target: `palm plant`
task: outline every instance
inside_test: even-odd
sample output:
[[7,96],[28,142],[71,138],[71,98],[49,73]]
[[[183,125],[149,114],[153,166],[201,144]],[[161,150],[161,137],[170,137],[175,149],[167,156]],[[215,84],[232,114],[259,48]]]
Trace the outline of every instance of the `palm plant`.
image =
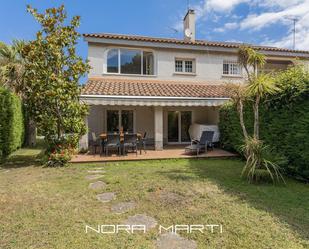
[[262,180],[268,180],[269,178],[274,182],[280,182],[281,179],[285,183],[284,179],[281,173],[281,168],[269,158],[269,147],[263,144],[263,141],[255,138],[247,138],[245,143],[242,147],[244,154],[247,155],[247,160],[245,165],[242,171],[241,176],[246,175],[247,179],[251,182],[258,182]]
[[255,139],[259,139],[259,106],[261,99],[265,98],[267,95],[271,95],[277,92],[278,90],[277,86],[276,86],[274,81],[272,75],[268,74],[259,74],[258,76],[254,77],[252,81],[248,84],[247,91],[248,95],[253,97],[254,99],[253,107],[254,113],[254,132],[253,136]]
[[[12,45],[8,45],[0,41],[0,85],[10,89],[22,98],[25,103],[26,99],[23,93],[25,88],[24,79],[24,64],[25,62],[22,55],[22,51],[26,44],[26,42],[22,40],[14,40]],[[33,120],[29,116],[26,120],[26,144],[31,145],[35,145],[36,141],[36,126]]]
[[25,44],[25,41],[14,40],[12,45],[8,45],[0,41],[0,83],[4,86],[10,89],[16,93],[20,95],[22,94],[23,85],[24,63],[21,53],[22,49]]
[[[241,88],[234,87],[234,91],[232,91],[232,99],[237,107],[240,118],[240,124],[242,128],[244,137],[244,145],[242,146],[242,150],[246,159],[246,163],[242,172],[242,176],[246,175],[249,181],[258,181],[267,177],[271,178],[273,182],[276,180],[278,181],[282,179],[284,182],[282,175],[281,175],[279,166],[271,160],[266,157],[266,153],[269,149],[259,138],[259,128],[260,124],[259,117],[259,107],[261,99],[265,99],[266,96],[275,93],[278,89],[274,83],[273,77],[269,74],[258,74],[258,70],[264,66],[266,61],[264,55],[255,51],[253,48],[246,46],[241,46],[238,52],[238,59],[241,66],[245,69],[247,76],[247,85]],[[254,131],[252,137],[247,134],[246,128],[243,119],[243,103],[246,99],[253,100],[254,122]]]
[[240,83],[230,83],[226,85],[227,92],[228,91],[229,92],[232,100],[236,106],[238,114],[239,114],[239,119],[245,141],[248,137],[248,133],[244,122],[244,115],[243,113],[244,103],[247,97],[246,96],[246,86]]

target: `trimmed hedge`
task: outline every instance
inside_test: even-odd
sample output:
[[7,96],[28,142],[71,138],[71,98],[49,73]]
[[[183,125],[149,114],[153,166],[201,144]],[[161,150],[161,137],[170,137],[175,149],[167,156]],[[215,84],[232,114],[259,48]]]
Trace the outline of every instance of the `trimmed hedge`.
[[24,139],[24,122],[22,104],[20,98],[8,90],[0,87],[0,158],[6,157],[14,151],[22,146]]
[[[298,69],[291,69],[277,76],[278,85],[281,86],[282,91],[275,96],[268,98],[267,104],[260,105],[260,136],[263,141],[272,148],[275,154],[287,158],[286,162],[283,166],[288,174],[294,175],[296,177],[301,177],[309,180],[309,90],[309,78],[308,74]],[[232,103],[228,103],[220,108],[220,129],[222,146],[229,150],[240,152],[240,145],[243,143],[242,138],[243,137],[239,121],[239,117],[235,107]],[[244,115],[245,123],[249,133],[252,134],[253,126],[253,112],[251,104],[246,103]]]

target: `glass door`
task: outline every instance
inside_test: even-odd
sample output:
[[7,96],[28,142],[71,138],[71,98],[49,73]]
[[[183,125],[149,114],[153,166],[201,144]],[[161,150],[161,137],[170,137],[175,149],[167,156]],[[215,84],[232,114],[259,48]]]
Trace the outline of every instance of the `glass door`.
[[168,143],[186,143],[190,142],[189,128],[192,122],[192,112],[190,111],[169,111],[168,114]]
[[191,139],[189,133],[189,129],[192,122],[192,118],[191,111],[184,111],[180,113],[181,117],[181,142],[191,142]]
[[168,114],[168,143],[177,143],[179,140],[179,127],[178,112],[173,111],[169,111]]

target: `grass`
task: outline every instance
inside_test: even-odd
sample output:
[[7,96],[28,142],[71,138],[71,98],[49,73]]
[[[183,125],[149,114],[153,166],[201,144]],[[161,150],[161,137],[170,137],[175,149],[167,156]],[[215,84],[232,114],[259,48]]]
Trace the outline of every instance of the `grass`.
[[[132,235],[121,233],[117,235],[101,235],[94,233],[85,234],[85,224],[95,226],[99,224],[121,224],[129,216],[137,214],[146,214],[156,219],[159,224],[166,226],[174,224],[223,224],[223,233],[180,233],[185,237],[196,241],[199,248],[278,248],[282,249],[309,248],[309,186],[292,180],[287,179],[287,186],[259,185],[251,185],[239,178],[244,162],[237,160],[167,160],[95,164],[74,164],[64,168],[41,168],[38,161],[34,160],[41,152],[37,149],[23,149],[14,154],[0,170],[0,248],[120,248],[155,248],[155,241],[158,236],[158,228],[144,234],[139,233]],[[84,180],[88,170],[95,167],[104,167],[106,171],[103,181],[109,185],[105,191],[95,191],[87,189],[90,181]],[[110,206],[121,201],[134,201],[137,207],[125,214],[118,215],[110,213]],[[99,203],[96,199],[96,194],[107,191],[117,192],[117,199],[107,204]],[[176,193],[181,199],[162,199],[162,193]]]

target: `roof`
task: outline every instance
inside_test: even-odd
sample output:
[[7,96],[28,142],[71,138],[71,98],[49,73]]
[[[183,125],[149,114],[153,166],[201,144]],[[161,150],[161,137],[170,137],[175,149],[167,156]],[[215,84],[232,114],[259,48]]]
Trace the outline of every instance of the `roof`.
[[90,78],[82,90],[82,95],[94,95],[127,96],[159,97],[176,97],[199,98],[229,98],[227,93],[224,85],[216,85],[203,82],[191,82],[167,81],[148,79],[138,80],[118,78]]
[[242,43],[230,42],[209,41],[205,40],[195,40],[194,42],[190,41],[186,41],[181,39],[168,38],[150,37],[146,36],[130,35],[119,34],[99,33],[92,33],[90,34],[83,34],[84,38],[90,37],[94,38],[115,39],[135,41],[151,42],[160,43],[168,43],[186,45],[208,46],[213,47],[235,48],[239,48],[242,45],[248,45],[253,47],[254,49],[268,51],[288,52],[297,53],[302,53],[309,54],[309,51],[303,50],[297,50],[267,46],[263,46],[247,44]]

